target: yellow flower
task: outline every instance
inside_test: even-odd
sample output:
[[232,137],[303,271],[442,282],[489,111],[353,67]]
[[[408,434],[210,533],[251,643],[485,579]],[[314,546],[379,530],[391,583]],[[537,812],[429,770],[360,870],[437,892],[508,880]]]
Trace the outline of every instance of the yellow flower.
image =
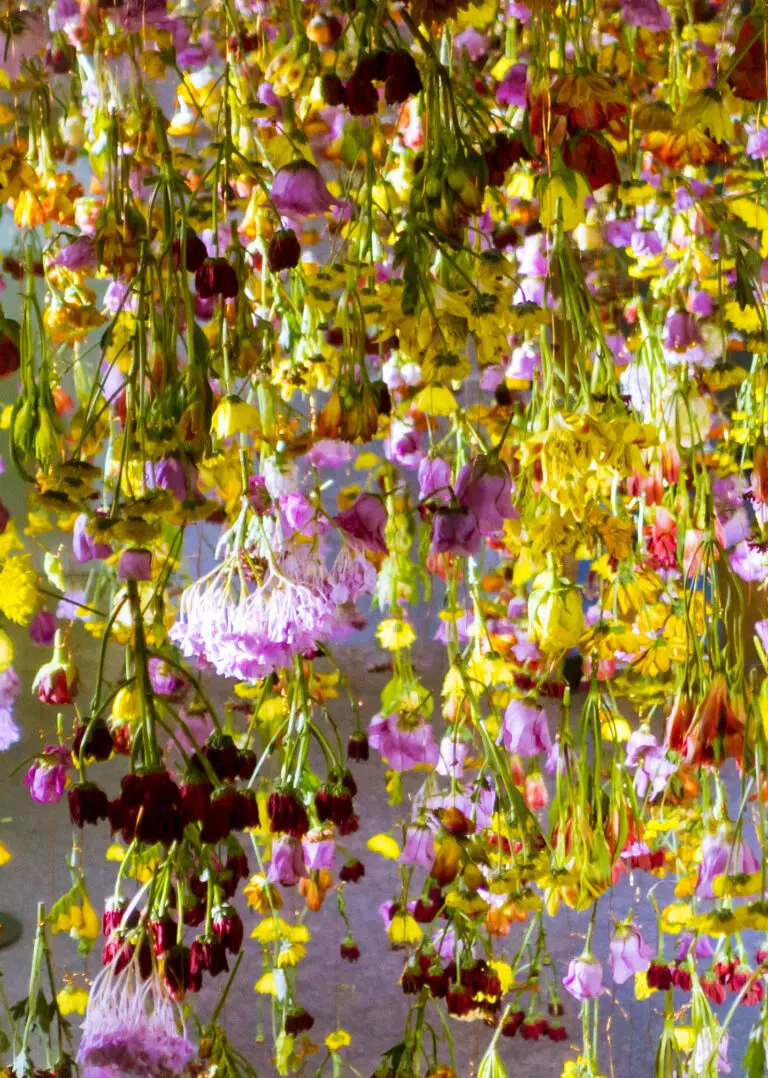
[[421,940],[423,933],[418,923],[412,915],[407,913],[397,913],[391,920],[387,930],[388,937],[393,944],[406,946],[417,943]]
[[733,138],[734,130],[731,114],[740,110],[738,104],[727,88],[720,90],[709,87],[690,95],[678,112],[675,122],[676,130],[685,132],[693,127],[709,135],[716,142],[728,142]]
[[83,987],[76,987],[71,983],[67,983],[65,987],[57,994],[56,998],[59,1009],[62,1015],[66,1016],[73,1013],[81,1015],[85,1015],[89,996],[88,990]]
[[12,854],[8,850],[3,843],[0,842],[0,867],[8,863],[12,860]]
[[685,1053],[691,1051],[694,1046],[696,1039],[696,1035],[692,1027],[687,1026],[685,1027],[676,1027],[674,1030],[675,1041],[679,1050]]
[[453,416],[457,410],[456,400],[451,391],[446,385],[430,384],[420,391],[410,404],[412,408],[426,415],[445,416]]
[[285,941],[281,946],[278,954],[277,963],[278,968],[295,967],[305,957],[307,952],[306,947],[299,943],[292,943]]
[[550,230],[557,220],[561,220],[564,231],[571,231],[586,220],[585,199],[591,193],[589,185],[583,174],[569,169],[564,170],[544,176],[538,181],[536,190],[539,206],[539,220],[542,227]]
[[639,1001],[643,1001],[649,998],[649,997],[658,990],[649,986],[646,971],[640,971],[635,973],[634,978],[634,984],[635,998]]
[[352,1039],[350,1034],[346,1031],[342,1029],[338,1029],[326,1037],[324,1043],[329,1051],[334,1052],[350,1045]]
[[389,835],[381,833],[369,838],[367,845],[368,849],[375,853],[379,854],[385,858],[395,860],[400,856],[400,848],[396,840]]
[[237,397],[232,396],[223,398],[217,406],[213,414],[211,424],[211,432],[221,439],[232,437],[236,434],[253,434],[258,433],[260,426],[260,417],[258,409],[254,405],[243,401]]
[[381,646],[389,650],[396,651],[409,647],[416,639],[415,631],[409,622],[396,618],[389,618],[383,620],[379,625],[376,634]]
[[276,939],[289,938],[292,927],[280,917],[269,917],[256,926],[251,933],[251,937],[263,944],[274,942]]
[[0,630],[0,671],[6,670],[12,662],[14,657],[14,647],[11,639],[5,631]]
[[578,591],[567,579],[558,577],[551,570],[537,575],[528,602],[529,636],[548,654],[558,654],[566,651],[578,643],[584,628],[584,619],[582,602]]
[[37,575],[31,566],[28,554],[8,557],[0,570],[0,610],[6,617],[20,625],[28,625],[34,614],[38,601]]
[[257,993],[265,995],[277,995],[274,975],[272,971],[268,971],[255,984],[254,989]]

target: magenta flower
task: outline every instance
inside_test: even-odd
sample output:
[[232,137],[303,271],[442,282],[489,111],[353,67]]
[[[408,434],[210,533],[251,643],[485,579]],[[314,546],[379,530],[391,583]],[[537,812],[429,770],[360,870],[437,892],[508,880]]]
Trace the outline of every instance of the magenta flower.
[[350,507],[337,515],[335,521],[354,547],[360,548],[376,553],[388,554],[384,533],[387,517],[386,509],[380,498],[370,493],[360,493]]
[[701,843],[702,860],[699,866],[696,886],[694,893],[698,898],[712,899],[716,897],[713,887],[713,882],[716,877],[723,875],[736,876],[743,874],[747,875],[757,872],[760,867],[760,863],[745,842],[741,839],[737,840],[729,826],[723,826],[714,834],[705,835]]
[[496,99],[500,104],[526,108],[527,65],[519,63],[511,66],[496,90]]
[[562,980],[563,987],[577,1000],[581,1002],[587,999],[596,999],[606,991],[603,985],[603,971],[600,962],[590,955],[582,955],[570,961],[567,974]]
[[418,468],[419,498],[423,501],[432,496],[436,501],[447,504],[450,499],[451,473],[450,464],[442,458],[426,456],[422,459]]
[[29,626],[29,635],[32,641],[38,645],[51,645],[54,639],[57,625],[57,621],[55,615],[49,611],[45,610],[41,610],[35,616]]
[[477,520],[479,529],[482,535],[492,535],[502,530],[504,521],[514,516],[514,508],[512,504],[512,483],[510,474],[505,464],[499,460],[494,461],[488,456],[476,458],[464,466],[459,473],[455,492],[460,506],[471,509]]
[[693,346],[701,343],[701,335],[694,317],[683,310],[671,310],[666,317],[663,342],[666,348],[678,352],[684,352]]
[[549,753],[552,746],[546,714],[543,709],[531,706],[518,699],[512,699],[505,712],[502,729],[502,737],[504,746],[508,752],[525,757],[534,756],[541,752]]
[[152,556],[150,550],[140,549],[127,549],[121,554],[118,566],[118,575],[121,580],[134,579],[138,581],[151,581],[151,572]]
[[318,169],[308,161],[302,160],[293,162],[279,170],[273,179],[271,197],[277,211],[281,216],[289,218],[299,218],[323,215],[333,206],[340,202],[330,194]]
[[335,861],[336,843],[331,831],[323,829],[311,831],[303,838],[302,847],[307,869],[312,871],[322,869],[333,870]]
[[609,966],[614,980],[617,984],[624,984],[633,977],[635,973],[647,971],[654,953],[652,947],[645,941],[637,927],[633,923],[616,925],[615,930],[610,942]]
[[428,764],[433,766],[437,763],[439,752],[432,727],[424,720],[423,716],[411,714],[401,714],[397,716],[375,715],[368,728],[369,745],[381,754],[391,770],[399,772],[409,770],[420,764]]
[[300,879],[308,876],[302,844],[296,839],[287,835],[282,835],[274,839],[272,849],[272,855],[267,874],[268,883],[278,883],[284,886],[295,886]]
[[0,53],[4,73],[12,80],[20,76],[23,62],[30,59],[42,51],[48,43],[49,37],[45,20],[39,12],[15,10],[11,8],[11,13],[0,22]]
[[405,843],[399,859],[401,864],[422,866],[429,871],[433,866],[436,854],[433,833],[426,827],[415,825],[409,825],[406,830]]
[[642,27],[651,32],[661,32],[669,29],[671,25],[671,15],[659,4],[658,0],[622,0],[622,10],[623,20],[629,25]]
[[328,520],[319,515],[316,508],[302,491],[294,491],[280,496],[280,509],[288,526],[288,532],[297,532],[307,537],[314,537],[327,531],[329,526]]
[[198,496],[197,485],[197,469],[192,462],[183,460],[176,456],[168,456],[156,462],[146,462],[145,467],[145,478],[148,486],[165,490],[171,493],[176,500],[182,502]]
[[88,534],[86,527],[88,520],[87,514],[80,514],[75,521],[72,543],[73,553],[76,561],[82,564],[94,559],[103,560],[111,554],[111,547],[107,544],[97,542]]
[[72,757],[69,749],[64,746],[47,746],[29,770],[24,778],[24,785],[29,788],[32,799],[38,803],[57,803],[62,796],[65,788],[67,771],[72,765]]
[[431,537],[431,553],[436,554],[448,553],[458,556],[474,556],[479,553],[482,543],[482,537],[475,514],[471,509],[464,507],[454,508],[440,508],[436,511],[433,519]]

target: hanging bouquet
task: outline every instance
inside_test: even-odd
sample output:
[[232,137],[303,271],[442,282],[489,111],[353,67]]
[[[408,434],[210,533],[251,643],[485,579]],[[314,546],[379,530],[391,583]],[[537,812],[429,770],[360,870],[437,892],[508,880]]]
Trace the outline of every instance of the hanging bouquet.
[[[2,1006],[0,1046],[9,1075],[158,1078],[253,1075],[264,1057],[279,1074],[366,1069],[380,1078],[453,1078],[465,1064],[467,1022],[488,1033],[479,1078],[503,1078],[510,1039],[555,1042],[564,1078],[598,1078],[614,1070],[608,999],[646,1001],[653,1043],[644,1072],[662,1078],[764,1075],[768,1048],[768,833],[768,402],[767,13],[761,0],[734,6],[711,0],[269,0],[28,0],[0,5],[1,417],[6,462],[0,520],[0,750],[15,750],[35,695],[44,713],[45,745],[22,768],[32,803],[57,804],[73,825],[69,891],[37,910],[28,998]],[[343,1024],[306,1008],[301,969],[314,937],[329,937],[352,965],[365,949],[397,952],[405,1020],[389,1015],[388,1049],[372,1058]],[[115,885],[99,908],[82,834],[107,835]],[[356,922],[347,901],[361,887],[382,914],[378,935]],[[237,1043],[228,1016],[245,1008],[265,1051]],[[4,821],[0,859],[5,877],[23,853]],[[360,670],[360,655],[387,680],[374,707]],[[13,668],[32,643],[45,657],[28,683]],[[362,811],[379,779],[392,810]]]

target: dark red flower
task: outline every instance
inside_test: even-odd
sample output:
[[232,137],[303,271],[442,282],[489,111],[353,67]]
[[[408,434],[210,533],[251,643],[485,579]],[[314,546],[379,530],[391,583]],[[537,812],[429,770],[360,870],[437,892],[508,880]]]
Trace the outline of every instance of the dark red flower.
[[74,826],[81,828],[86,824],[95,824],[101,820],[107,819],[109,806],[109,802],[106,794],[94,784],[89,782],[82,782],[72,786],[68,792],[68,802],[71,820]]

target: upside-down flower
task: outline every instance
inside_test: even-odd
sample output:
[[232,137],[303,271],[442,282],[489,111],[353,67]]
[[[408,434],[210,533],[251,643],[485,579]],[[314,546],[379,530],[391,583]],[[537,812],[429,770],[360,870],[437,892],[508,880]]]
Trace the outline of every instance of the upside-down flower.
[[105,966],[91,988],[77,1059],[83,1069],[84,1078],[167,1078],[188,1073],[187,1068],[194,1053],[193,1045],[179,1030],[181,1018],[178,1006],[169,998],[157,973],[153,971],[149,978],[142,982],[136,958],[117,974],[114,965]]
[[12,555],[6,559],[0,570],[0,611],[11,620],[22,625],[27,625],[31,620],[38,603],[37,575],[30,565],[29,555]]
[[375,715],[369,726],[368,733],[369,743],[386,761],[388,767],[395,771],[407,771],[423,763],[433,766],[439,761],[439,747],[435,739],[432,727],[420,714],[403,712],[396,716]]

